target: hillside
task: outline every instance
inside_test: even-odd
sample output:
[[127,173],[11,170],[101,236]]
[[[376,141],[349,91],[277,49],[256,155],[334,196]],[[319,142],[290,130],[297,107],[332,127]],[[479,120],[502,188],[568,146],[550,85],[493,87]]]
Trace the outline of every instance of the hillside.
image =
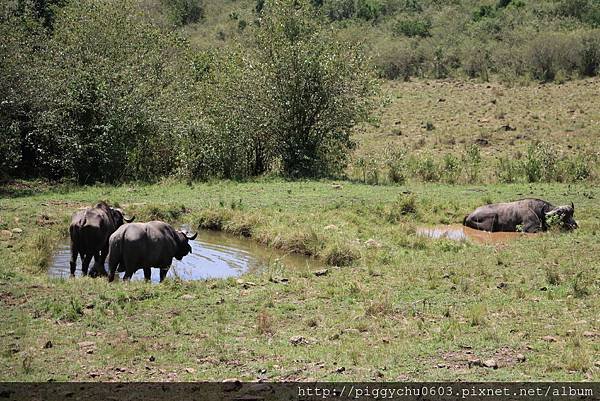
[[[342,35],[364,40],[382,77],[394,79],[402,79],[413,76],[444,78],[449,76],[460,77],[476,77],[486,80],[493,74],[506,81],[539,80],[563,80],[574,77],[597,75],[600,59],[600,2],[596,0],[551,0],[535,1],[513,0],[462,0],[450,2],[431,0],[316,0],[318,14],[330,22],[333,28]],[[264,1],[235,0],[226,2],[210,0],[179,0],[184,2],[201,4],[204,18],[183,28],[193,42],[204,48],[218,46],[244,38],[249,28],[254,25],[259,15],[256,10]]]

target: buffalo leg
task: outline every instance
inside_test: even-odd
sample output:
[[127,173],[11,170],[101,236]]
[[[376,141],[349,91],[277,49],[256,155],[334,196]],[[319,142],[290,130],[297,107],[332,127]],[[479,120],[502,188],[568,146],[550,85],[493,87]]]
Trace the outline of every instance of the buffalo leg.
[[91,261],[93,255],[91,254],[86,254],[82,262],[82,273],[85,277],[88,273],[89,265]]
[[151,280],[151,268],[144,268],[143,270],[144,274],[144,278],[146,282],[152,281]]
[[169,269],[167,268],[165,269],[161,268],[160,271],[160,282],[163,282],[167,274]]
[[110,282],[114,281],[115,274],[120,263],[118,262],[110,261],[110,258],[109,260],[109,268],[108,281]]
[[73,276],[75,275],[76,267],[76,262],[78,254],[78,252],[73,242],[71,242],[71,249],[70,268],[70,275]]
[[107,245],[96,255],[95,256],[95,262],[93,267],[92,270],[96,274],[93,276],[104,276],[108,275],[104,267],[108,252],[108,245]]

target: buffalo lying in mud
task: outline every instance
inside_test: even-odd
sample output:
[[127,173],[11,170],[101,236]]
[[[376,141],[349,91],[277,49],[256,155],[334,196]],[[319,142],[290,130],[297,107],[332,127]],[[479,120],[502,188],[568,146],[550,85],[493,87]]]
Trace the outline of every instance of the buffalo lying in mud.
[[529,233],[533,233],[547,230],[550,225],[557,224],[562,228],[567,229],[574,229],[578,227],[577,222],[573,219],[574,209],[574,204],[556,207],[545,201],[537,199],[524,199],[512,202],[493,204],[482,206],[478,208],[464,219],[463,225],[479,230],[494,232],[513,232],[520,231]]
[[195,239],[198,233],[190,236],[181,231],[176,230],[171,226],[161,221],[152,221],[147,223],[133,223],[121,227],[110,236],[109,243],[109,253],[108,257],[109,271],[108,279],[112,282],[116,271],[125,271],[124,280],[129,280],[134,273],[141,267],[144,272],[144,277],[148,282],[151,277],[151,268],[160,268],[160,281],[163,281],[171,265],[173,257],[180,260],[192,251],[189,241]]
[[73,216],[69,229],[71,244],[70,273],[72,277],[75,273],[77,256],[79,255],[82,260],[82,271],[83,275],[87,275],[90,262],[93,256],[95,262],[89,275],[106,274],[104,264],[108,251],[108,241],[110,236],[121,226],[125,223],[133,221],[135,217],[129,218],[125,217],[121,209],[111,207],[104,202],[100,202],[95,207],[80,211]]

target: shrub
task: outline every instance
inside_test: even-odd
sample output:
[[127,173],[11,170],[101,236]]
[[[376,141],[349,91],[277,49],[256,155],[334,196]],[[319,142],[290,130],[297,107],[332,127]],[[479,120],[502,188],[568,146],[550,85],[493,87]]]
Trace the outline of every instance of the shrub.
[[596,76],[600,70],[600,30],[594,30],[582,34],[580,38],[580,53],[578,59],[578,65],[580,74],[584,76]]
[[480,152],[479,147],[475,145],[470,145],[466,150],[462,157],[462,161],[466,168],[467,178],[468,182],[472,183],[477,181],[479,177],[481,165],[482,160]]
[[430,36],[431,22],[427,20],[420,18],[408,18],[399,20],[393,25],[392,30],[393,34],[397,36],[403,35],[409,37],[425,37]]
[[366,20],[374,20],[378,18],[382,14],[383,10],[382,6],[378,0],[356,0],[356,17]]
[[436,164],[432,156],[428,155],[417,159],[414,165],[414,173],[422,180],[426,182],[433,182],[439,180],[439,172]]
[[353,17],[356,11],[355,6],[355,0],[326,0],[323,5],[325,14],[333,21],[348,19]]
[[325,249],[324,254],[324,259],[327,265],[340,267],[349,266],[353,264],[356,260],[360,259],[360,252],[352,246],[344,244],[336,243]]
[[455,156],[451,154],[446,154],[443,159],[442,174],[444,181],[453,184],[457,182],[459,178],[461,173],[461,169],[460,160]]
[[41,51],[41,56],[35,68],[34,119],[32,130],[27,136],[24,145],[31,153],[30,162],[38,173],[52,178],[75,177],[79,182],[112,181],[124,178],[135,179],[150,179],[170,173],[173,168],[176,148],[173,144],[175,114],[187,104],[184,92],[178,89],[179,85],[188,86],[188,77],[180,67],[186,60],[186,49],[176,36],[157,28],[138,12],[134,1],[101,0],[80,2],[68,4],[57,13],[52,37]]
[[292,177],[307,176],[321,176],[339,173],[346,164],[348,153],[354,146],[349,132],[356,123],[366,118],[370,103],[367,97],[373,92],[374,87],[369,66],[362,50],[358,45],[338,40],[330,36],[320,20],[315,19],[308,2],[291,0],[272,0],[263,11],[263,19],[257,35],[257,53],[263,80],[257,91],[264,93],[270,118],[266,123],[265,131],[270,132],[276,138],[277,150],[284,174]]
[[375,62],[380,76],[387,79],[398,79],[407,80],[412,76],[416,76],[420,75],[421,68],[423,60],[418,51],[407,41],[398,40],[385,45],[385,47],[381,48]]
[[498,181],[505,183],[512,183],[517,181],[520,172],[518,163],[510,157],[500,157],[497,165],[495,170]]
[[202,0],[160,0],[169,18],[174,25],[181,26],[198,22],[204,15],[204,6]]
[[387,154],[385,162],[388,172],[388,180],[393,183],[404,183],[406,179],[406,162],[405,158],[406,154],[402,151],[392,151]]

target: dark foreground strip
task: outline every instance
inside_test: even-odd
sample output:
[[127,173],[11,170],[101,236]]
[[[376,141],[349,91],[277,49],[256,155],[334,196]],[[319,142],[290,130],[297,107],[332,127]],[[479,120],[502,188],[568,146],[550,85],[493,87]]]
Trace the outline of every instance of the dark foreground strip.
[[75,401],[79,400],[102,401],[152,401],[156,400],[195,401],[229,400],[234,401],[301,401],[334,400],[401,400],[412,401],[441,400],[445,401],[466,400],[503,400],[559,400],[564,401],[587,400],[600,400],[600,383],[453,383],[449,382],[427,383],[406,382],[372,383],[245,383],[235,381],[223,383],[0,383],[0,401],[8,400],[29,401]]

